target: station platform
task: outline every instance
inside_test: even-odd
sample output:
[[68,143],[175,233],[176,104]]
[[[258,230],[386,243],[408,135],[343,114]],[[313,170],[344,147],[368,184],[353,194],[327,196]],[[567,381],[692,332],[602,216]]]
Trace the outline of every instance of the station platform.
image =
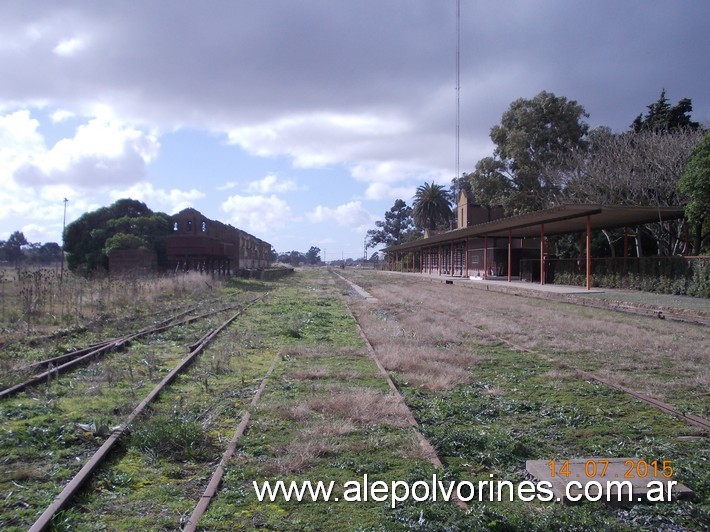
[[593,287],[589,291],[585,287],[554,284],[543,284],[516,280],[508,281],[507,277],[488,279],[473,279],[466,277],[423,273],[401,272],[380,270],[382,274],[388,275],[409,276],[414,279],[476,289],[550,299],[558,299],[590,306],[615,309],[656,316],[662,319],[666,317],[699,324],[710,326],[710,299],[623,289]]

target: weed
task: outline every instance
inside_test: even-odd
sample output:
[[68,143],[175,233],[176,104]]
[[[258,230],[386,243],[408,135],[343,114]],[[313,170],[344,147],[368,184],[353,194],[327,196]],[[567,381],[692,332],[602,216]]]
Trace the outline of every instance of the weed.
[[131,445],[154,455],[177,461],[184,460],[204,460],[208,455],[207,450],[210,446],[209,440],[201,424],[192,417],[188,415],[176,412],[169,416],[159,414],[139,421],[133,429],[131,435]]

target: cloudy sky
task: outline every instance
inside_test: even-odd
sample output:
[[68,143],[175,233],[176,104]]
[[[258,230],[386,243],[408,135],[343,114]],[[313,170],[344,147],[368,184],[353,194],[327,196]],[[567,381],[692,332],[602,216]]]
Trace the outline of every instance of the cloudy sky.
[[[320,247],[326,259],[362,256],[365,233],[399,197],[410,203],[417,185],[432,181],[448,185],[456,173],[456,0],[242,0],[50,1],[2,0],[0,10],[0,240],[20,229],[31,242],[60,241],[65,197],[67,224],[85,212],[127,197],[143,201],[153,210],[174,213],[190,205],[209,217],[240,227],[271,243],[279,252]],[[588,110],[590,126],[606,125],[621,132],[666,89],[670,102],[692,98],[694,119],[710,126],[710,4],[705,0],[485,1],[461,0],[460,172],[467,172],[493,149],[488,133],[515,98],[532,98],[543,89],[579,102]]]

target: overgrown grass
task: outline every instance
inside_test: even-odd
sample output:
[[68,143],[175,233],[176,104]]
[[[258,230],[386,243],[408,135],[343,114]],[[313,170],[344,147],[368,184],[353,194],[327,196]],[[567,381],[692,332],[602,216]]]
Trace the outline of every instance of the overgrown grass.
[[[658,392],[659,385],[679,405],[693,404],[701,414],[707,407],[707,395],[695,394],[698,383],[707,381],[707,352],[691,344],[686,357],[666,349],[682,335],[707,343],[699,328],[682,324],[657,324],[651,320],[548,302],[475,291],[476,299],[466,300],[472,292],[432,283],[417,283],[415,290],[411,280],[388,276],[383,280],[371,275],[361,277],[368,291],[385,303],[376,309],[364,304],[356,305],[357,314],[419,419],[424,434],[432,440],[450,475],[459,479],[488,479],[490,474],[499,479],[523,481],[525,460],[633,456],[650,460],[670,459],[677,467],[677,478],[696,491],[696,501],[659,505],[642,505],[614,510],[597,503],[562,509],[553,504],[513,503],[476,505],[463,526],[478,529],[490,528],[543,530],[559,520],[555,528],[604,529],[636,528],[637,524],[654,528],[678,526],[694,529],[705,526],[710,518],[710,479],[705,448],[707,441],[695,428],[608,387],[581,379],[575,367],[599,372],[631,387]],[[469,379],[450,386],[432,387],[438,375],[450,373],[440,362],[447,350],[454,348],[456,360],[468,356]],[[407,368],[421,358],[437,369],[424,374]],[[540,354],[514,350],[500,340],[507,338]],[[681,379],[690,368],[697,371],[692,379]],[[417,513],[407,513],[410,525],[416,521]],[[462,526],[454,517],[449,525]]]
[[88,278],[75,275],[67,271],[62,273],[57,269],[40,268],[36,269],[4,269],[0,271],[0,332],[7,333],[19,329],[25,334],[29,332],[49,333],[97,318],[118,315],[129,315],[137,310],[152,311],[167,301],[174,305],[181,298],[207,294],[221,288],[224,282],[222,278],[213,278],[193,272],[185,274],[165,275],[110,277],[104,274],[98,274]]
[[[105,439],[112,428],[121,423],[148,391],[187,354],[186,345],[193,342],[221,319],[216,317],[176,327],[133,343],[124,351],[111,353],[70,373],[0,402],[0,493],[4,494],[0,504],[0,529],[25,530]],[[157,436],[151,444],[149,425],[138,424],[138,435],[143,431],[142,452],[146,464],[185,459],[201,461],[203,468],[206,451],[212,457],[220,451],[212,443],[218,436],[209,418],[213,412],[188,409],[189,401],[177,398],[165,409],[154,407],[152,416],[145,419],[159,422],[152,429]],[[187,381],[191,385],[190,397],[201,397],[193,389],[204,390],[207,379],[208,389],[202,392],[206,398],[222,386],[234,392],[232,378],[247,379],[250,387],[252,375],[242,371],[243,365],[228,357],[236,338],[226,333],[210,352],[196,364]],[[15,358],[20,362],[26,354],[35,359],[47,357],[41,345],[36,347],[26,346]],[[95,341],[96,331],[90,335],[76,335],[71,339],[82,346]],[[156,443],[166,434],[180,436],[165,448]],[[224,295],[225,300],[252,299],[252,295],[235,293]],[[143,471],[129,468],[124,472],[136,480],[143,478]],[[69,512],[57,522],[70,517],[71,524],[81,522],[80,516]],[[111,329],[106,335],[129,332]],[[202,440],[195,431],[199,426],[204,435]],[[191,438],[196,443],[192,447],[185,445]],[[86,498],[87,507],[94,503]],[[174,407],[175,419],[170,419]],[[138,322],[141,328],[147,324]],[[130,444],[127,438],[122,444]]]
[[[697,351],[707,341],[696,328],[667,322],[658,325],[639,318],[497,294],[474,293],[368,274],[361,283],[380,300],[375,305],[347,297],[335,278],[314,268],[273,283],[230,281],[220,294],[252,298],[257,290],[268,288],[272,295],[240,317],[152,407],[123,443],[123,452],[104,465],[80,496],[75,507],[56,517],[56,529],[180,529],[199,499],[215,465],[275,356],[279,358],[217,495],[199,526],[208,530],[258,529],[303,530],[569,530],[702,529],[709,521],[710,472],[707,463],[707,438],[682,422],[604,386],[580,379],[578,369],[603,371],[640,389],[658,391],[702,413],[708,400],[696,393],[708,376],[701,371],[695,382],[686,375],[705,360]],[[0,404],[0,447],[9,454],[1,459],[0,519],[3,529],[26,529],[33,513],[50,502],[87,455],[102,442],[101,427],[115,424],[184,351],[198,329],[188,328],[145,342],[55,383],[49,392],[26,394]],[[626,456],[673,461],[677,479],[696,491],[695,501],[614,508],[595,503],[569,507],[551,503],[475,502],[467,515],[451,503],[409,500],[392,509],[388,502],[258,502],[252,482],[304,480],[335,481],[334,495],[342,498],[344,483],[368,476],[369,481],[429,481],[434,473],[442,480],[524,480],[524,460],[577,458],[586,456]],[[405,420],[404,406],[395,399],[368,353],[346,302],[350,305],[443,462],[444,470],[434,469]],[[501,341],[503,337],[536,352],[517,351]]]

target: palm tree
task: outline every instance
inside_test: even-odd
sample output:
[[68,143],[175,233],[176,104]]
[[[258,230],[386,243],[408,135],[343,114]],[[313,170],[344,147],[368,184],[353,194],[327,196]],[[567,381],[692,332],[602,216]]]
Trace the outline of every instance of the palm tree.
[[433,182],[419,186],[414,197],[412,216],[418,225],[433,231],[439,223],[447,224],[452,217],[452,213],[449,201],[448,193],[444,186],[436,184]]

